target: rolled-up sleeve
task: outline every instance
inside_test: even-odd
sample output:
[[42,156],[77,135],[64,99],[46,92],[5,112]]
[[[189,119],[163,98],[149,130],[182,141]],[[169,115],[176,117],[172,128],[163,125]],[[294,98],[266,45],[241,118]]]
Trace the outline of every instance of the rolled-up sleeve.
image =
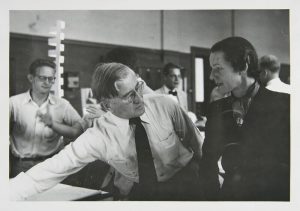
[[64,117],[64,122],[68,125],[72,126],[76,123],[80,123],[81,119],[80,115],[78,113],[68,101],[65,101],[66,106],[65,104],[64,115],[63,113]]
[[174,107],[174,109],[172,117],[175,130],[177,134],[181,139],[182,143],[188,148],[191,148],[194,152],[196,157],[194,158],[199,159],[200,159],[202,155],[202,150],[203,138],[198,129],[191,120],[188,115],[179,105],[176,104],[172,107]]

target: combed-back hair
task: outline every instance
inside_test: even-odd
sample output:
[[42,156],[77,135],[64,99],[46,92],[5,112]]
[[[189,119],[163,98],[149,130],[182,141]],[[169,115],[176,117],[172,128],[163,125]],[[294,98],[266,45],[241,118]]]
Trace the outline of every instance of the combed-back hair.
[[29,68],[29,72],[31,75],[35,75],[36,73],[36,71],[39,67],[46,66],[53,68],[55,71],[56,69],[56,65],[52,60],[48,59],[43,59],[39,58],[39,59],[34,60],[31,64]]
[[214,44],[211,49],[211,53],[219,51],[223,52],[227,61],[230,62],[235,71],[238,72],[245,70],[246,66],[247,63],[248,66],[248,70],[247,72],[248,76],[257,79],[259,74],[258,69],[258,57],[255,49],[251,43],[247,40],[245,38],[239,37],[229,37]]
[[120,63],[125,65],[132,69],[135,73],[137,68],[136,69],[137,57],[135,51],[129,48],[125,47],[117,47],[108,52],[105,58],[105,62],[108,63],[112,63],[112,62],[116,63]]
[[179,67],[179,66],[172,63],[167,63],[163,68],[163,74],[167,76],[170,72],[171,69],[181,69],[181,67]]
[[280,71],[280,62],[279,62],[277,57],[273,55],[265,55],[261,57],[259,63],[259,69],[262,70],[267,69],[271,71],[272,73],[276,73]]
[[104,100],[104,99],[108,99],[114,97],[118,95],[118,91],[117,91],[115,86],[115,82],[121,79],[124,79],[128,74],[128,67],[122,64],[118,63],[100,63],[96,66],[92,79],[92,83],[91,85],[94,98],[95,98],[100,102]]

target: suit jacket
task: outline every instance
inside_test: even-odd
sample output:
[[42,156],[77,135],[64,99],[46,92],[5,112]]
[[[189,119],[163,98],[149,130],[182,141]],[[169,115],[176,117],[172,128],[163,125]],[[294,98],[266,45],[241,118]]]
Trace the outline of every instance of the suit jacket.
[[[187,96],[187,95],[184,91],[180,90],[177,89],[177,98],[180,106],[186,111],[188,111]],[[156,90],[155,91],[155,92],[160,94],[164,94],[168,95],[169,93],[166,91],[165,86],[162,86],[162,87]]]
[[217,162],[226,147],[227,143],[239,143],[241,152],[231,155],[235,161],[238,161],[239,165],[236,176],[240,177],[240,181],[228,186],[225,176],[224,184],[230,191],[223,200],[289,200],[290,144],[290,98],[289,94],[279,93],[273,92],[261,86],[253,99],[247,114],[245,116],[243,125],[238,127],[233,117],[232,106],[232,97],[221,99],[210,104],[208,119],[206,125],[206,136],[203,146],[203,155],[201,163],[201,170],[208,200],[216,200],[221,198],[216,198],[219,190],[218,177],[218,169]]

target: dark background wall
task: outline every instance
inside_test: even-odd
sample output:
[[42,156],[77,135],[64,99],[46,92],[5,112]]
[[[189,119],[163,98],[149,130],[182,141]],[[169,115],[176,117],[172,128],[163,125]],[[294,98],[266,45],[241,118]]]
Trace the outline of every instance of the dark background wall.
[[[29,84],[27,80],[28,69],[31,62],[37,58],[47,58],[48,49],[49,49],[47,37],[35,36],[21,34],[11,33],[10,38],[10,96],[24,92],[29,89]],[[63,54],[65,57],[64,68],[64,72],[71,72],[78,73],[79,76],[80,88],[86,88],[90,87],[91,80],[93,71],[96,64],[104,60],[105,55],[112,49],[119,46],[117,45],[113,45],[89,42],[84,41],[64,40],[65,48]],[[162,76],[161,70],[164,64],[168,62],[172,62],[181,66],[184,67],[184,75],[187,79],[188,83],[191,79],[191,59],[190,54],[171,51],[163,51],[151,49],[132,47],[127,47],[136,53],[137,57],[137,68],[140,75],[152,89],[156,89],[162,86]],[[80,89],[73,89],[64,90],[65,96],[79,113],[81,113],[81,108]],[[189,101],[192,102],[191,95],[189,95]]]
[[[128,48],[134,51],[137,57],[137,71],[146,82],[149,87],[155,90],[162,86],[162,76],[161,69],[165,63],[172,62],[183,67],[183,75],[186,79],[183,83],[183,89],[187,92],[189,109],[197,114],[198,117],[206,114],[206,108],[210,93],[213,85],[209,80],[209,75],[210,69],[208,60],[209,52],[208,48],[191,47],[191,53],[187,53],[165,50],[159,50],[144,48],[133,47],[129,46]],[[119,45],[105,44],[92,42],[69,40],[62,41],[65,45],[65,50],[63,54],[65,57],[64,68],[64,72],[72,72],[78,74],[80,84],[79,88],[69,89],[64,90],[65,97],[81,115],[82,110],[81,107],[80,88],[89,88],[94,68],[97,63],[104,61],[105,55],[114,48],[119,47]],[[32,61],[38,58],[47,58],[48,49],[49,49],[47,37],[29,35],[14,33],[10,33],[10,84],[10,96],[24,92],[30,87],[27,78],[28,68]],[[194,76],[194,59],[198,57],[204,58],[204,89],[205,103],[195,103],[194,89],[195,85]],[[289,64],[282,64],[281,79],[285,82],[289,83]]]

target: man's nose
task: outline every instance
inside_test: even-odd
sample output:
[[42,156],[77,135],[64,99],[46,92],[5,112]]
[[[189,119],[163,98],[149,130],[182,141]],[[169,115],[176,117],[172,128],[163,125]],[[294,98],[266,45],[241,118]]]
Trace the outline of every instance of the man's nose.
[[133,103],[135,104],[139,104],[143,99],[143,97],[142,93],[140,93],[136,91],[136,92]]
[[51,84],[52,83],[51,79],[47,78],[46,79],[44,82],[48,84]]

